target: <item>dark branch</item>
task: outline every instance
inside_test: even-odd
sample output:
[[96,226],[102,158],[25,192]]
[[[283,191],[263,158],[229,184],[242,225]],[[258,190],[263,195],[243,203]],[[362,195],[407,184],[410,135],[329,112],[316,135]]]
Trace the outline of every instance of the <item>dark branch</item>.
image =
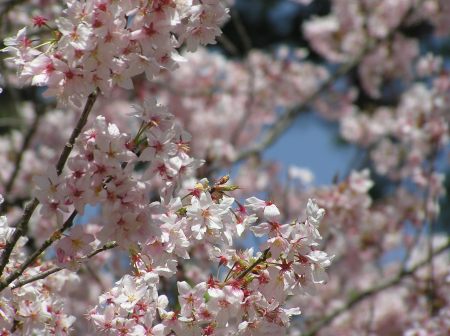
[[[36,197],[29,203],[28,203],[20,220],[11,238],[8,242],[1,256],[0,263],[0,276],[1,276],[9,260],[11,253],[20,237],[26,234],[28,230],[28,224],[31,217],[39,203]],[[88,117],[96,100],[99,91],[97,90],[89,95],[85,106],[81,115],[69,139],[64,148],[56,165],[57,174],[60,175],[71,152],[76,139],[81,132],[85,125]],[[0,284],[0,290],[4,288]],[[5,280],[0,283],[4,284]]]

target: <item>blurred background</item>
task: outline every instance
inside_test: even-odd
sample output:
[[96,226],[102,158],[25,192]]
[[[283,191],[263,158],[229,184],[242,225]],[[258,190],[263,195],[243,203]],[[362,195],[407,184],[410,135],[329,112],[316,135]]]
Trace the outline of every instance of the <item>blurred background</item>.
[[[264,154],[265,159],[282,162],[281,176],[285,175],[288,167],[293,165],[307,168],[313,172],[315,185],[330,184],[336,176],[347,176],[352,169],[372,168],[371,175],[376,181],[376,185],[371,191],[371,196],[377,198],[390,190],[390,184],[395,183],[376,174],[364,149],[347,142],[341,137],[338,122],[322,117],[315,110],[311,109],[299,115],[289,128]],[[280,47],[298,48],[305,49],[306,60],[319,64],[324,64],[333,71],[336,67],[315,51],[303,34],[302,25],[312,18],[330,14],[332,7],[332,1],[324,0],[317,1],[275,0],[235,0],[234,20],[230,20],[223,29],[225,36],[231,40],[239,53],[231,53],[220,44],[209,48],[213,50],[217,48],[229,58],[243,58],[249,51],[242,37],[242,30],[247,35],[253,49],[258,49],[275,54]],[[450,40],[447,36],[437,37],[431,24],[423,20],[400,30],[405,36],[417,39],[420,44],[420,51],[423,56],[430,52],[442,57],[447,69],[450,65]],[[355,104],[363,111],[370,111],[371,107],[378,105],[389,106],[396,106],[405,87],[400,80],[384,83],[383,94],[376,99],[367,94],[359,79],[357,68],[348,73],[345,81],[338,84],[346,86],[348,82],[357,89],[358,95]],[[450,179],[449,158],[450,148],[447,146],[436,159],[437,170],[445,172],[447,196],[441,199],[441,215],[435,228],[440,231],[450,232]]]

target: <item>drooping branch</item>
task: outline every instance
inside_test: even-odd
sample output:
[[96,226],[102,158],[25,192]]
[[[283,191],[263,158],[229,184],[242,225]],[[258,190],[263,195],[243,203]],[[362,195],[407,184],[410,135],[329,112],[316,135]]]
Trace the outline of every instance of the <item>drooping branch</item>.
[[27,231],[28,223],[31,217],[39,202],[35,197],[31,202],[27,204],[25,208],[22,216],[15,230],[2,253],[0,260],[0,275],[2,275],[5,268],[9,260],[11,253],[20,237]]

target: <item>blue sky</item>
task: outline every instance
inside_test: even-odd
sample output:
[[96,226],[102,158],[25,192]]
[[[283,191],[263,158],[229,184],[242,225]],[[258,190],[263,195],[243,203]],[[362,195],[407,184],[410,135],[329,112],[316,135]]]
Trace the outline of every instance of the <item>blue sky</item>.
[[279,161],[283,167],[284,172],[290,165],[294,165],[310,169],[315,175],[314,185],[321,185],[330,184],[337,172],[341,177],[347,174],[351,164],[358,152],[356,147],[339,143],[338,138],[339,130],[336,124],[322,120],[320,117],[312,113],[308,113],[299,116],[290,127],[264,154],[264,158]]

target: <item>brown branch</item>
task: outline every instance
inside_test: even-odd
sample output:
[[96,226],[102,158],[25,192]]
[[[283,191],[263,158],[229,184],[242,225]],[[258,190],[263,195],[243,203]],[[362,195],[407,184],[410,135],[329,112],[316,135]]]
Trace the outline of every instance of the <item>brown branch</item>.
[[97,89],[89,95],[81,116],[76,125],[69,139],[65,146],[63,151],[56,165],[57,174],[60,175],[71,152],[76,139],[79,135],[84,127],[87,121],[89,115],[97,98],[99,90]]
[[[10,287],[13,289],[18,288],[30,283],[43,279],[50,275],[65,269],[66,268],[60,267],[54,267],[44,272],[34,276],[24,279],[22,279],[18,280],[15,284]],[[104,245],[100,248],[87,255],[87,256],[81,259],[80,262],[84,262],[88,260],[94,256],[104,251],[117,247],[117,243],[115,242],[109,242]]]
[[[429,181],[424,196],[424,221],[428,222],[428,226],[429,234],[427,238],[427,247],[428,255],[430,259],[429,268],[429,275],[427,293],[428,293],[427,297],[431,314],[434,315],[436,312],[436,306],[434,303],[436,295],[436,286],[434,276],[433,248],[432,242],[433,232],[434,216],[430,213],[428,204],[429,198],[434,196],[431,193],[431,187]],[[429,164],[425,177],[430,180],[435,170],[434,162],[435,162],[438,152],[438,146],[433,146],[431,155],[430,155],[428,164]]]
[[226,35],[223,34],[217,37],[217,41],[222,45],[224,49],[232,55],[234,56],[238,56],[239,55],[239,51],[237,47],[234,44]]
[[40,247],[29,256],[23,264],[21,264],[19,268],[10,273],[6,279],[0,282],[0,293],[4,289],[11,283],[19,277],[25,271],[27,267],[34,263],[45,250],[49,247],[57,240],[61,238],[62,233],[73,225],[73,221],[77,215],[77,211],[75,209],[66,221],[61,228],[53,232],[53,234],[46,240],[44,242]]
[[238,12],[235,8],[233,8],[230,14],[232,23],[235,28],[242,43],[246,53],[250,52],[252,48],[252,42],[247,30],[244,25]]
[[[1,256],[0,263],[0,276],[1,276],[9,260],[9,258],[17,242],[21,236],[25,235],[28,229],[28,224],[31,217],[39,203],[38,199],[34,198],[25,208],[22,216],[17,225],[16,229],[7,244]],[[81,115],[69,139],[64,148],[56,165],[57,174],[60,175],[71,152],[76,139],[81,132],[85,125],[88,117],[96,100],[99,91],[97,90],[89,95],[85,106]],[[4,288],[0,286],[0,290]],[[3,285],[4,281],[1,282]]]
[[90,265],[86,263],[85,265],[84,265],[87,272],[98,285],[99,285],[102,292],[106,292],[108,289],[103,283],[101,279],[97,273]]
[[307,336],[314,336],[324,327],[332,323],[335,318],[352,308],[353,306],[367,298],[379,293],[384,290],[397,285],[405,278],[413,275],[417,270],[430,263],[433,257],[438,255],[450,248],[450,239],[447,243],[438,248],[430,255],[425,259],[423,261],[419,262],[408,270],[401,270],[398,275],[391,279],[354,295],[341,307],[337,309],[322,319],[310,329],[302,335]]
[[[23,140],[22,145],[15,158],[14,167],[13,171],[7,182],[5,186],[4,195],[9,195],[20,170],[23,157],[25,152],[29,148],[32,139],[37,130],[39,122],[43,112],[37,110],[32,124],[29,128]],[[5,201],[0,207],[0,213],[5,213],[9,204],[8,200],[5,199]]]
[[261,263],[266,261],[269,256],[269,252],[270,250],[269,248],[265,250],[264,250],[262,255],[245,270],[240,274],[238,275],[236,279],[239,280],[241,280],[247,275],[257,266]]
[[[249,59],[247,57],[246,62],[246,66],[248,70],[249,75],[249,79],[247,87],[247,98],[245,104],[245,112],[243,116],[232,133],[230,140],[231,143],[234,147],[238,142],[239,138],[247,123],[253,113],[254,109],[252,109],[255,99],[255,72],[253,67]],[[245,27],[237,10],[233,8],[230,13],[232,22],[243,44],[245,51],[248,55],[252,48],[252,42],[250,37]]]
[[23,158],[24,153],[28,148],[31,142],[31,140],[35,133],[37,129],[41,114],[42,113],[36,112],[34,120],[32,124],[28,130],[25,136],[21,147],[19,151],[16,156],[16,159],[14,163],[14,169],[5,187],[5,195],[11,191],[18,174],[20,170],[20,166]]
[[30,277],[26,279],[20,280],[18,282],[11,286],[12,290],[23,286],[30,283],[43,279],[50,275],[60,271],[64,269],[65,268],[59,267],[54,267],[37,275]]
[[31,202],[26,205],[24,212],[15,230],[7,244],[1,255],[0,262],[0,275],[2,275],[3,271],[7,264],[12,251],[20,237],[27,231],[28,223],[31,217],[39,202],[35,197]]

